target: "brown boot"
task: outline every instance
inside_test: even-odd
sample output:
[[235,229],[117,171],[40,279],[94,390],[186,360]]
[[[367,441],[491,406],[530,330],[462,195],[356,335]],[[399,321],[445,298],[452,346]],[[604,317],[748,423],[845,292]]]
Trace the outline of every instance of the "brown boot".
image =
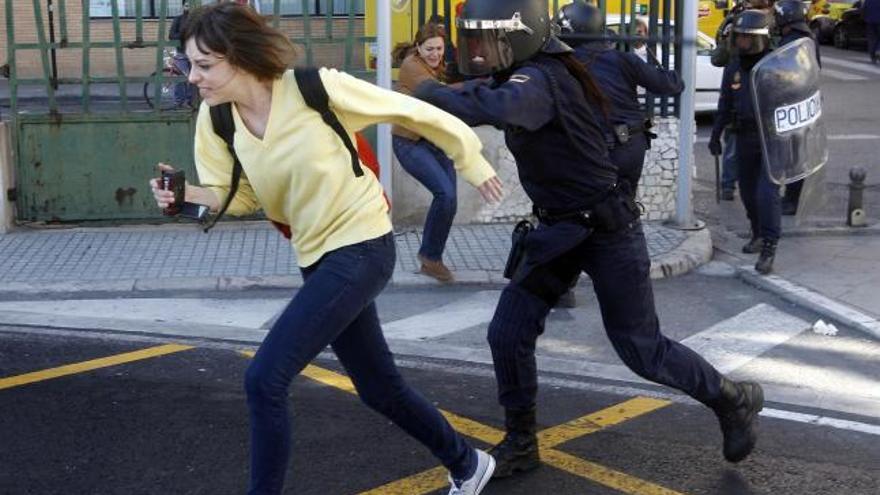
[[418,258],[421,263],[420,272],[437,280],[446,283],[454,281],[454,277],[452,273],[441,260],[431,260],[419,255]]

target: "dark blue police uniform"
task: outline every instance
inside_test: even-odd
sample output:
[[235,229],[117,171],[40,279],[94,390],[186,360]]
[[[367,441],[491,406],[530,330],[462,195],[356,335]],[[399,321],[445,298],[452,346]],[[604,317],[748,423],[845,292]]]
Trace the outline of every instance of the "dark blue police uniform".
[[[581,44],[575,47],[575,56],[587,67],[608,100],[609,106],[607,119],[600,119],[612,162],[618,167],[619,177],[628,182],[634,195],[641,175],[646,151],[650,146],[649,130],[645,126],[645,113],[638,100],[637,86],[641,86],[651,93],[658,95],[676,95],[684,89],[684,85],[678,73],[645,62],[635,54],[622,52],[608,47],[604,41]],[[620,138],[622,129],[625,133],[626,143]]]
[[526,239],[524,264],[502,293],[488,333],[499,389],[499,401],[505,408],[517,410],[535,407],[537,384],[535,345],[546,317],[560,295],[566,291],[573,277],[584,271],[591,277],[610,341],[625,364],[641,377],[681,390],[707,405],[720,398],[721,375],[705,360],[685,346],[666,338],[660,331],[649,274],[651,265],[642,228],[636,212],[614,228],[585,221],[584,212],[595,214],[631,198],[614,187],[618,172],[608,157],[602,127],[578,82],[559,59],[540,53],[512,72],[508,78],[491,83],[471,80],[459,88],[436,86],[420,89],[415,94],[473,125],[490,124],[504,130],[507,144],[516,160],[520,180],[542,221]]
[[742,201],[745,207],[750,224],[753,238],[759,237],[767,241],[778,241],[781,234],[781,204],[778,185],[773,183],[764,169],[760,137],[752,100],[750,70],[759,58],[741,56],[733,59],[724,69],[719,100],[713,131],[713,139],[719,138],[723,129],[730,124],[728,132],[736,132],[736,152]]

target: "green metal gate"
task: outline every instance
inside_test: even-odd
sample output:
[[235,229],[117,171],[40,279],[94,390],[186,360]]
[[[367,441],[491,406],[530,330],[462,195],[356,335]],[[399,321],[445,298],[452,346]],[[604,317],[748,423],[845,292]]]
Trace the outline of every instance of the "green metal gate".
[[[169,60],[167,35],[173,16],[179,12],[181,0],[5,0],[6,46],[9,75],[9,101],[14,145],[16,217],[18,222],[151,221],[163,219],[149,192],[148,179],[156,175],[156,163],[165,162],[186,170],[189,181],[196,181],[192,154],[195,110],[186,105],[168,109],[159,103],[171,84],[185,82],[185,76],[167,76],[162,72]],[[269,22],[281,29],[302,49],[301,64],[334,66],[366,78],[373,77],[363,67],[363,44],[374,39],[363,36],[363,0],[251,0],[251,5],[272,17]],[[191,8],[207,2],[190,0]],[[154,103],[152,108],[146,103],[149,97]]]

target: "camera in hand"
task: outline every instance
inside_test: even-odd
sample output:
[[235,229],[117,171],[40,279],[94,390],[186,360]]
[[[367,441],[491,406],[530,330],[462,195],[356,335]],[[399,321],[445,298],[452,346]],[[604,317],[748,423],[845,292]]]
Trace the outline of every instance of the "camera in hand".
[[174,202],[163,209],[163,214],[167,216],[175,216],[181,213],[181,210],[184,203],[185,193],[185,172],[182,170],[177,170],[173,171],[162,171],[160,187],[164,190],[171,190],[174,194]]
[[162,171],[160,185],[163,190],[169,190],[174,192],[174,202],[162,210],[165,216],[176,216],[178,215],[200,221],[204,221],[209,210],[208,206],[185,201],[185,172],[182,170]]

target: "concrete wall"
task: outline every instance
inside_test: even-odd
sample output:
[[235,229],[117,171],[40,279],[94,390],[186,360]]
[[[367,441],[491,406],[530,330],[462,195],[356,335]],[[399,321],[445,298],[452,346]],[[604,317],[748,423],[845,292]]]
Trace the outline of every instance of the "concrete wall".
[[12,228],[14,220],[14,203],[7,201],[7,190],[15,186],[14,176],[14,172],[11,134],[11,130],[8,122],[0,121],[0,196],[0,234],[4,234]]
[[[505,188],[505,198],[499,205],[490,205],[483,203],[477,191],[462,180],[458,181],[459,205],[455,223],[485,223],[512,222],[530,215],[532,204],[520,184],[514,160],[504,142],[503,133],[491,127],[475,128],[483,143],[483,154],[495,169]],[[675,196],[678,167],[678,118],[657,118],[653,130],[659,135],[646,155],[645,163],[638,190],[638,199],[645,208],[644,220],[665,220],[673,217],[675,212]],[[397,226],[422,226],[431,199],[430,193],[401,168],[395,159],[393,174],[393,219]]]

